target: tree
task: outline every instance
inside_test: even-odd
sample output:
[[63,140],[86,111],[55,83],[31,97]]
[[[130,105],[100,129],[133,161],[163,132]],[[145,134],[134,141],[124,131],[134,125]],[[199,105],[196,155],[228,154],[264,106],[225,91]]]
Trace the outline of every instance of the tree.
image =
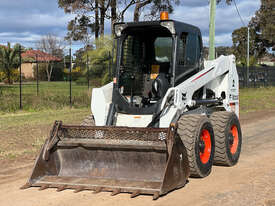
[[11,46],[9,42],[8,41],[7,47],[0,47],[0,63],[2,64],[3,70],[7,78],[8,82],[8,84],[12,84],[12,78],[13,70],[15,70],[19,65],[19,56],[20,48],[18,44],[13,47],[15,48],[11,48]]
[[[180,0],[154,0],[150,1],[150,3],[149,13],[145,14],[145,18],[151,20],[155,20],[159,18],[159,15],[160,11],[165,10],[169,11],[167,12],[169,13],[173,13],[174,7],[173,9],[173,4],[178,5],[180,4]],[[136,16],[134,16],[134,21],[138,20]],[[136,7],[138,6],[137,4]]]
[[[242,28],[234,30],[232,34],[233,48],[233,52],[237,59],[237,61],[241,63],[246,65],[247,63],[247,27],[242,27]],[[258,39],[256,31],[254,29],[250,29],[250,42],[249,40],[250,48],[249,53],[252,58],[251,57],[251,61],[255,61],[258,58],[262,56],[265,52],[263,45]]]
[[[56,57],[62,58],[63,56],[63,49],[64,49],[62,41],[58,40],[57,37],[51,34],[49,34],[47,35],[42,37],[36,44],[37,49],[51,55],[51,56]],[[47,74],[48,82],[49,80],[50,82],[53,69],[53,62],[51,59],[53,58],[46,58],[45,61],[45,65],[46,63],[45,69]]]
[[[89,68],[89,76],[96,79],[100,79],[102,80],[102,84],[104,84],[110,80],[108,77],[109,73],[109,67],[110,55],[112,50],[113,42],[112,36],[108,35],[105,35],[104,37],[97,39],[95,43],[98,47],[95,49],[86,49],[86,51],[82,51],[80,54],[83,56],[77,56],[81,58],[80,62],[86,62],[87,60],[87,54],[88,54],[90,70]],[[87,70],[86,72],[85,70],[84,74],[86,73],[87,76]]]
[[152,2],[152,0],[136,0],[135,6],[134,13],[133,21],[136,22],[138,22],[140,17],[141,11],[141,9]]
[[216,47],[216,54],[218,57],[222,55],[227,56],[227,55],[231,55],[233,51],[234,50],[230,47],[224,46],[218,46],[220,47]]
[[69,41],[73,40],[74,41],[78,41],[78,40],[82,41],[85,45],[89,45],[89,44],[91,40],[91,33],[95,32],[94,31],[93,25],[90,21],[90,19],[86,16],[84,15],[79,18],[76,18],[68,23],[67,30],[68,28],[67,36],[66,34],[65,40]]
[[[60,8],[63,8],[65,13],[73,13],[77,14],[76,18],[70,21],[68,25],[68,33],[66,38],[73,38],[73,40],[83,40],[83,38],[87,38],[91,33],[95,33],[96,40],[100,35],[104,35],[104,23],[106,12],[110,5],[112,1],[112,7],[116,6],[116,2],[114,0],[58,0],[58,4]],[[84,30],[89,27],[90,31]],[[84,31],[79,37],[79,33],[83,32]],[[84,22],[80,20],[85,20]]]
[[87,39],[90,39],[92,33],[94,33],[96,39],[100,36],[104,36],[105,19],[111,19],[111,24],[112,32],[114,32],[113,27],[112,27],[115,22],[124,21],[124,17],[126,12],[130,7],[135,6],[133,18],[134,21],[139,21],[141,13],[146,6],[151,6],[149,9],[149,14],[146,14],[146,17],[156,16],[157,12],[161,10],[164,2],[168,7],[168,11],[171,13],[173,10],[173,4],[179,5],[180,0],[163,0],[165,1],[157,0],[58,0],[58,4],[60,8],[63,8],[65,13],[72,13],[76,14],[76,17],[68,23],[68,31],[66,39],[79,40],[86,42]]
[[274,25],[275,19],[275,0],[261,0],[261,5],[260,9],[256,12],[255,17],[252,18],[250,22],[250,27],[252,27],[257,33],[258,37],[258,41],[262,42],[262,43],[266,49],[272,48],[274,52],[275,50],[275,37],[274,39],[275,33],[275,23]]

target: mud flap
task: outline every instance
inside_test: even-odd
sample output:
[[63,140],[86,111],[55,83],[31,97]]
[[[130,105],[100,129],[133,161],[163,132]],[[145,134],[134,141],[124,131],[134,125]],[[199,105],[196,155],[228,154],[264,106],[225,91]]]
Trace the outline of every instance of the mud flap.
[[77,192],[84,190],[92,190],[96,193],[102,191],[110,191],[113,195],[123,192],[131,193],[131,198],[141,194],[152,194],[154,199],[174,189],[184,186],[189,176],[189,170],[186,150],[184,146],[176,132],[176,125],[171,125],[170,128],[141,128],[119,127],[100,127],[72,126],[62,125],[62,121],[56,121],[51,132],[50,136],[45,142],[35,163],[34,168],[27,184],[22,187],[24,189],[33,186],[37,186],[41,189],[52,188],[57,188],[57,192],[66,189],[73,189]]

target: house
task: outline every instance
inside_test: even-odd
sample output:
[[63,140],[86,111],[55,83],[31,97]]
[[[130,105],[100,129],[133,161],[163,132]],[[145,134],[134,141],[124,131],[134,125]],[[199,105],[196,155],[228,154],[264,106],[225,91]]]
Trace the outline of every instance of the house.
[[30,49],[32,50],[27,50],[27,51],[21,54],[22,60],[21,69],[22,75],[26,78],[34,78],[34,72],[33,68],[35,68],[37,63],[41,63],[58,62],[63,60],[59,58],[51,55],[47,53],[43,52],[39,50],[34,50]]

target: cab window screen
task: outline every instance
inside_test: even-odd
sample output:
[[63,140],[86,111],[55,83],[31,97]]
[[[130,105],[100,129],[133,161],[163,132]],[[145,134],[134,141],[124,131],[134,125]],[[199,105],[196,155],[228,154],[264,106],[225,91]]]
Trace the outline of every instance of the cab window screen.
[[145,47],[143,42],[137,37],[136,36],[128,35],[123,44],[123,50],[122,61],[122,65],[126,66],[127,67],[132,67],[138,65],[140,62],[144,57],[144,52],[145,54],[144,47]]
[[172,38],[170,37],[157,37],[154,43],[155,53],[155,60],[158,62],[171,62],[172,56]]
[[188,47],[187,45],[186,56],[186,65],[191,66],[195,65],[198,59],[198,56],[197,51],[198,53],[197,47],[199,47],[198,40],[198,39],[197,35],[192,34],[188,34],[187,41],[187,43]]
[[185,62],[186,48],[187,34],[185,33],[184,32],[181,36],[180,41],[179,39],[178,50],[178,65],[183,66],[181,65],[185,65]]

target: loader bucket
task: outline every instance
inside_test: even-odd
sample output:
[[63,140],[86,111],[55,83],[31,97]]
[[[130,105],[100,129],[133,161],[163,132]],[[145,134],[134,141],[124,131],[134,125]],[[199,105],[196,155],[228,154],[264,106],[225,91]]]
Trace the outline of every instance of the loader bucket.
[[91,190],[95,192],[110,191],[113,195],[123,192],[131,193],[131,198],[141,194],[151,194],[155,200],[161,195],[166,193],[174,189],[184,186],[189,175],[189,170],[187,157],[185,148],[177,134],[175,125],[171,125],[170,128],[138,128],[122,127],[72,126],[62,125],[62,121],[56,121],[51,132],[49,137],[44,144],[38,157],[28,183],[21,188],[25,189],[32,186],[40,187],[40,191],[47,188],[57,188],[57,192],[66,189],[74,189],[76,193],[85,190]]

